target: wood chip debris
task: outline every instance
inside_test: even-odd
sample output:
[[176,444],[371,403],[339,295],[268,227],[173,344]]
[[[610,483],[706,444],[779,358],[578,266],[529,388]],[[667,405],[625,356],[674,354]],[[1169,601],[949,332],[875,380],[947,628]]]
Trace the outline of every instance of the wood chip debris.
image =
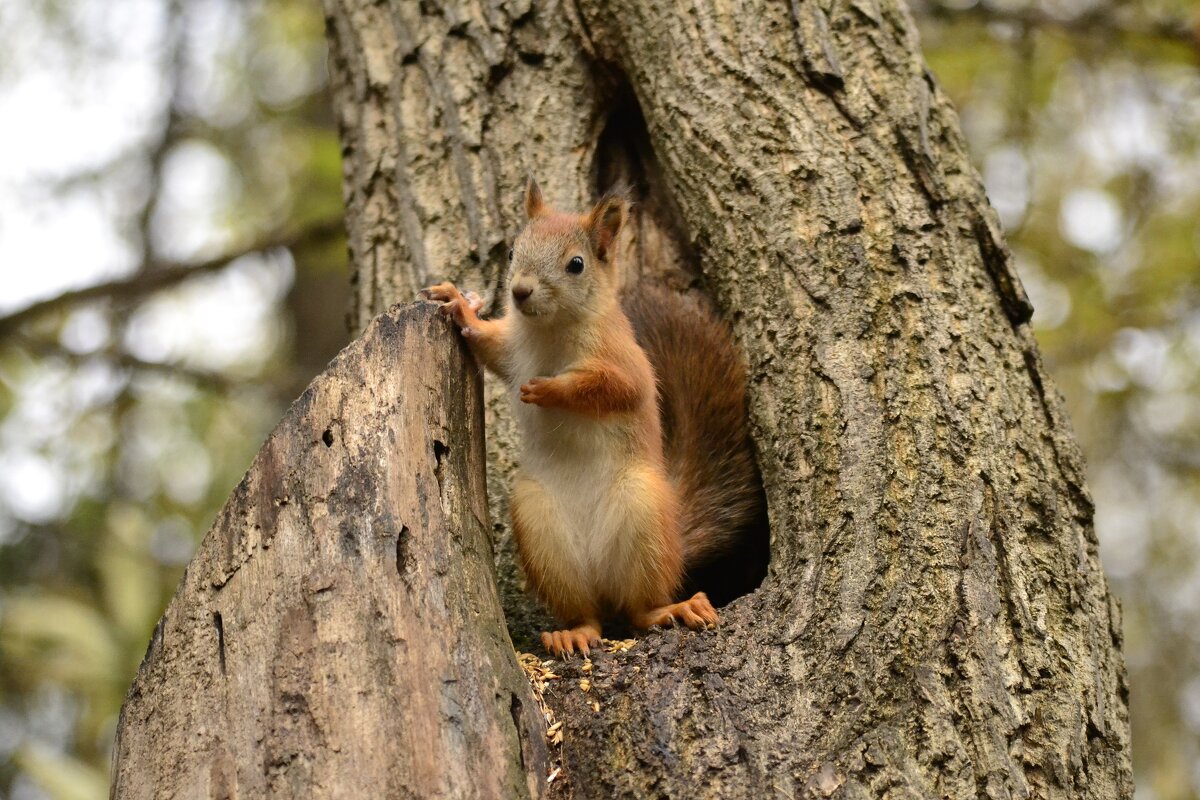
[[551,770],[546,778],[548,784],[558,778],[562,772],[561,757],[561,746],[563,739],[563,722],[555,719],[554,713],[545,702],[544,691],[550,681],[559,680],[560,676],[552,671],[555,661],[543,661],[535,655],[527,653],[517,653],[518,662],[529,680],[532,692],[546,723],[546,739],[550,752]]
[[[561,676],[553,670],[559,662],[552,660],[543,660],[534,654],[517,652],[518,662],[530,683],[533,694],[546,724],[546,740],[549,747],[552,766],[547,776],[547,785],[563,776],[561,748],[565,731],[564,721],[556,719],[553,710],[545,703],[544,692],[551,681],[561,680]],[[638,639],[614,640],[602,639],[603,652],[611,654],[625,653],[635,647]],[[587,676],[579,679],[579,689],[588,694],[592,688],[591,674],[593,670],[593,663],[589,657],[585,657],[579,669]],[[589,704],[594,713],[600,713],[600,703],[593,694]],[[635,665],[634,670],[641,670]]]

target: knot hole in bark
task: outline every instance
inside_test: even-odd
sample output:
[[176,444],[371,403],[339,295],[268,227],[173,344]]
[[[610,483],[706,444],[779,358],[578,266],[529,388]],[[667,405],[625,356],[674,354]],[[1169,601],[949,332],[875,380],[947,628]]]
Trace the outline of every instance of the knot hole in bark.
[[435,477],[440,489],[443,489],[444,477],[444,469],[443,464],[450,451],[450,447],[446,444],[436,439],[433,442],[433,449],[435,461],[434,469]]
[[396,539],[396,565],[397,573],[407,585],[409,578],[416,566],[415,557],[410,549],[411,531],[407,525],[402,525]]
[[213,612],[213,623],[217,636],[219,669],[222,675],[226,675],[226,659],[223,620],[222,616],[220,612]]

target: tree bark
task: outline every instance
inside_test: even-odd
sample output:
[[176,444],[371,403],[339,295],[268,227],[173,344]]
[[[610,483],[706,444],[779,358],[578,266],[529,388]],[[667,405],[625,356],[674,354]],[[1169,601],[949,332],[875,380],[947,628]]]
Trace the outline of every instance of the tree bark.
[[[951,796],[1123,797],[1131,792],[1127,704],[1117,608],[1103,579],[1079,451],[1029,330],[1030,308],[948,102],[922,63],[912,19],[899,0],[669,3],[659,0],[452,4],[326,0],[347,167],[346,186],[360,320],[436,276],[502,290],[504,244],[521,223],[517,198],[524,175],[534,172],[559,205],[580,207],[614,178],[633,181],[642,199],[627,253],[631,273],[704,289],[733,324],[750,366],[752,418],[773,530],[771,573],[760,590],[728,607],[720,634],[655,634],[636,649],[642,670],[600,668],[592,693],[611,695],[602,714],[590,714],[580,691],[551,698],[568,721],[563,756],[570,788],[580,796],[657,793],[666,796],[796,794]],[[501,525],[512,428],[494,391],[489,416],[492,517]],[[515,640],[526,641],[531,616],[511,589],[504,598]],[[501,576],[514,572],[502,545]]]
[[[454,664],[464,687],[503,686],[483,716],[495,733],[494,772],[468,787],[447,751],[405,755],[392,775],[419,775],[447,795],[495,792],[497,774],[521,794],[543,792],[546,757],[557,768],[550,794],[583,797],[825,796],[1118,798],[1131,796],[1128,714],[1118,610],[1102,575],[1080,453],[1028,326],[1032,312],[947,100],[922,63],[912,20],[900,0],[679,2],[660,0],[482,0],[470,3],[326,0],[335,96],[344,145],[347,216],[360,330],[383,308],[439,278],[502,292],[507,243],[521,224],[519,190],[531,172],[558,206],[580,208],[615,179],[633,183],[640,201],[623,248],[629,291],[648,280],[706,294],[731,323],[749,367],[751,418],[772,528],[770,573],[759,590],[726,606],[718,632],[653,632],[631,649],[562,668],[544,696],[562,723],[562,743],[547,755],[522,748],[499,714],[510,696],[533,709],[498,650],[505,620],[517,646],[528,647],[543,614],[521,592],[504,508],[514,432],[502,394],[489,382],[487,394],[488,483],[504,619],[492,611],[474,620],[472,645],[491,646],[482,660],[439,641],[432,622],[421,652]],[[455,567],[488,599],[487,556],[474,538]],[[388,662],[387,680],[413,686],[403,644],[385,642],[365,664]],[[309,779],[308,764],[332,758],[316,739],[277,771],[297,787]],[[387,694],[392,720],[440,701],[439,687]],[[140,676],[129,702],[162,707],[161,695],[195,691],[159,678],[154,699]],[[387,587],[360,581],[369,598],[387,597]],[[429,737],[449,735],[428,716]],[[135,752],[123,733],[118,758]],[[339,793],[314,781],[313,794]]]
[[297,400],[271,436],[201,545],[155,634],[122,710],[114,752],[112,797],[491,797],[538,796],[544,783],[545,722],[512,650],[495,587],[485,500],[481,389],[477,369],[464,369],[465,350],[430,304],[382,315]]

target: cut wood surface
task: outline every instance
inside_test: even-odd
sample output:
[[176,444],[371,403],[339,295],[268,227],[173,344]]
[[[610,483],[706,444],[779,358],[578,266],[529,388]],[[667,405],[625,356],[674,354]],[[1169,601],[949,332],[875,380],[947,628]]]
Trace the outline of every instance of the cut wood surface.
[[545,724],[511,647],[495,588],[485,494],[481,391],[477,369],[433,305],[419,304],[379,316],[297,400],[266,443],[201,545],[157,630],[122,711],[114,757],[113,798],[378,797],[517,797],[542,793],[546,768]]

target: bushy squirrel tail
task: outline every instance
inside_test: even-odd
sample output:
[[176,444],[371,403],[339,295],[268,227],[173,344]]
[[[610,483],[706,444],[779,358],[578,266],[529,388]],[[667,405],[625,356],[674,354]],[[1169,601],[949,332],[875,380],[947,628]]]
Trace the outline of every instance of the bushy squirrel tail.
[[747,411],[745,369],[727,326],[697,301],[668,290],[638,284],[623,299],[623,307],[656,374],[667,468],[679,494],[687,590],[705,590],[718,604],[756,588],[765,574],[769,553],[765,496],[752,448]]

